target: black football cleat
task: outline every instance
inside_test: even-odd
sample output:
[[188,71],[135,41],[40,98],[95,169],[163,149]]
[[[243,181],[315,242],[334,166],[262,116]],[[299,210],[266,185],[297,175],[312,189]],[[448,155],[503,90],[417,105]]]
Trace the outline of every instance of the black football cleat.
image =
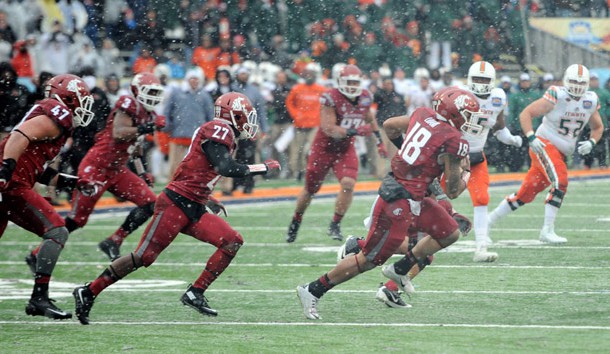
[[343,236],[340,228],[340,224],[339,223],[331,222],[328,228],[328,235],[334,240],[342,241],[343,240]]
[[110,239],[106,239],[100,243],[99,242],[98,247],[102,252],[106,254],[111,261],[113,261],[119,258],[120,258],[120,252],[119,247],[115,242]]
[[293,219],[289,227],[286,238],[286,242],[291,243],[295,241],[297,237],[297,235],[300,225],[300,223]]
[[89,325],[89,320],[88,316],[90,311],[93,306],[95,297],[87,285],[74,289],[73,294],[75,301],[76,316],[81,324],[85,325]]
[[50,299],[46,296],[40,296],[42,297],[31,298],[26,306],[25,311],[27,315],[34,316],[45,316],[49,318],[59,320],[68,319],[72,318],[72,314],[68,312],[62,310],[53,304],[56,300]]
[[192,308],[204,315],[211,316],[217,316],[218,312],[210,307],[202,289],[195,288],[191,284],[186,292],[182,295],[181,300],[183,304]]
[[29,255],[25,257],[25,261],[29,268],[30,268],[32,275],[36,276],[37,260],[37,256],[32,253],[29,254]]

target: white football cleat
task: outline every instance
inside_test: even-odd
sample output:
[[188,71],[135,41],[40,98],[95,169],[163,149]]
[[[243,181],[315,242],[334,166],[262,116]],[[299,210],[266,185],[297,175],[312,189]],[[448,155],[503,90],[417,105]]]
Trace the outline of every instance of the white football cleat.
[[488,252],[486,247],[481,247],[476,250],[474,254],[473,261],[476,262],[493,262],[497,260],[498,256],[499,255],[495,252]]
[[400,290],[409,295],[415,292],[414,286],[411,282],[411,280],[408,275],[400,275],[396,273],[394,268],[394,264],[391,264],[382,268],[383,275],[392,280],[396,283]]
[[319,299],[309,292],[308,285],[303,285],[296,288],[298,296],[302,305],[304,314],[307,319],[316,320],[321,319],[317,311],[317,304]]
[[563,244],[567,242],[567,239],[563,237],[558,236],[554,231],[554,226],[550,225],[551,226],[544,226],[540,232],[539,240],[542,242],[552,244]]

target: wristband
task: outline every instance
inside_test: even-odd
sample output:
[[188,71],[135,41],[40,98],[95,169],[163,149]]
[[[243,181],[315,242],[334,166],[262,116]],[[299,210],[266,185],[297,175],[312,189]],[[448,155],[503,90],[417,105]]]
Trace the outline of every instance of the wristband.
[[596,144],[596,140],[594,138],[590,138],[589,140],[593,145],[594,147]]
[[533,131],[530,131],[525,134],[529,142],[531,142],[537,138],[534,133]]
[[401,148],[404,141],[402,134],[399,137],[391,139],[389,140],[399,149]]
[[373,131],[373,133],[375,136],[377,140],[377,145],[380,145],[382,142],[382,140],[380,132],[377,130],[378,131]]
[[252,175],[264,174],[267,173],[268,169],[266,165],[264,164],[256,164],[252,165],[247,165],[248,167],[249,173]]
[[346,137],[350,137],[354,136],[358,134],[357,129],[351,128],[346,130]]

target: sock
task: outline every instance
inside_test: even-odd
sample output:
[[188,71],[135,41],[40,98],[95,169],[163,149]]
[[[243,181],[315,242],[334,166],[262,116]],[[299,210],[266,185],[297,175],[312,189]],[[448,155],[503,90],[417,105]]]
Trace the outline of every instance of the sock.
[[387,289],[391,291],[396,292],[398,291],[398,287],[396,283],[394,281],[390,280],[389,279],[384,285]]
[[333,223],[338,223],[336,224],[340,223],[344,215],[341,215],[335,212],[332,220]]
[[547,203],[545,206],[544,226],[553,226],[555,222],[555,221],[559,208],[558,208]]
[[235,255],[236,254],[230,254],[223,250],[219,249],[212,254],[207,263],[205,269],[193,284],[193,287],[200,288],[204,291],[208,288],[211,283],[215,281],[220,274],[228,267]]
[[474,227],[476,248],[488,247],[488,227],[487,210],[487,206],[475,206],[474,209],[473,225]]
[[79,228],[79,225],[71,218],[67,217],[65,220],[65,225],[69,232],[71,233],[75,230]]
[[329,279],[327,274],[325,274],[317,280],[312,282],[308,286],[309,292],[317,298],[321,298],[324,294],[335,286]]
[[112,235],[108,238],[111,240],[119,246],[121,246],[124,240],[130,233],[121,227]]
[[402,275],[406,275],[411,268],[415,265],[418,264],[418,260],[413,254],[411,250],[409,250],[405,256],[401,259],[393,264],[396,274]]
[[104,272],[89,285],[89,289],[90,289],[94,296],[96,296],[109,286],[117,282],[121,278],[116,277],[107,267]]
[[297,221],[295,222],[300,223],[302,222],[302,220],[304,213],[295,212],[294,216],[293,217],[293,221]]
[[52,275],[40,273],[36,273],[35,278],[35,282],[32,294],[32,298],[47,296],[48,296],[48,288],[51,276]]
[[510,213],[512,210],[507,199],[503,199],[502,201],[496,208],[493,212],[489,214],[489,224],[490,226]]

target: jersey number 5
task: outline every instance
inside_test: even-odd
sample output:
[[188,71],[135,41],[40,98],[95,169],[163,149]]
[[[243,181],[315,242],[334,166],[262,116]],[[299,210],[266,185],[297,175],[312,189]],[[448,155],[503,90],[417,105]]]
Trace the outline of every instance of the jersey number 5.
[[428,141],[432,135],[432,133],[424,127],[417,121],[408,134],[401,148],[400,153],[401,157],[409,164],[414,164],[417,159],[421,153],[422,146],[425,146]]

